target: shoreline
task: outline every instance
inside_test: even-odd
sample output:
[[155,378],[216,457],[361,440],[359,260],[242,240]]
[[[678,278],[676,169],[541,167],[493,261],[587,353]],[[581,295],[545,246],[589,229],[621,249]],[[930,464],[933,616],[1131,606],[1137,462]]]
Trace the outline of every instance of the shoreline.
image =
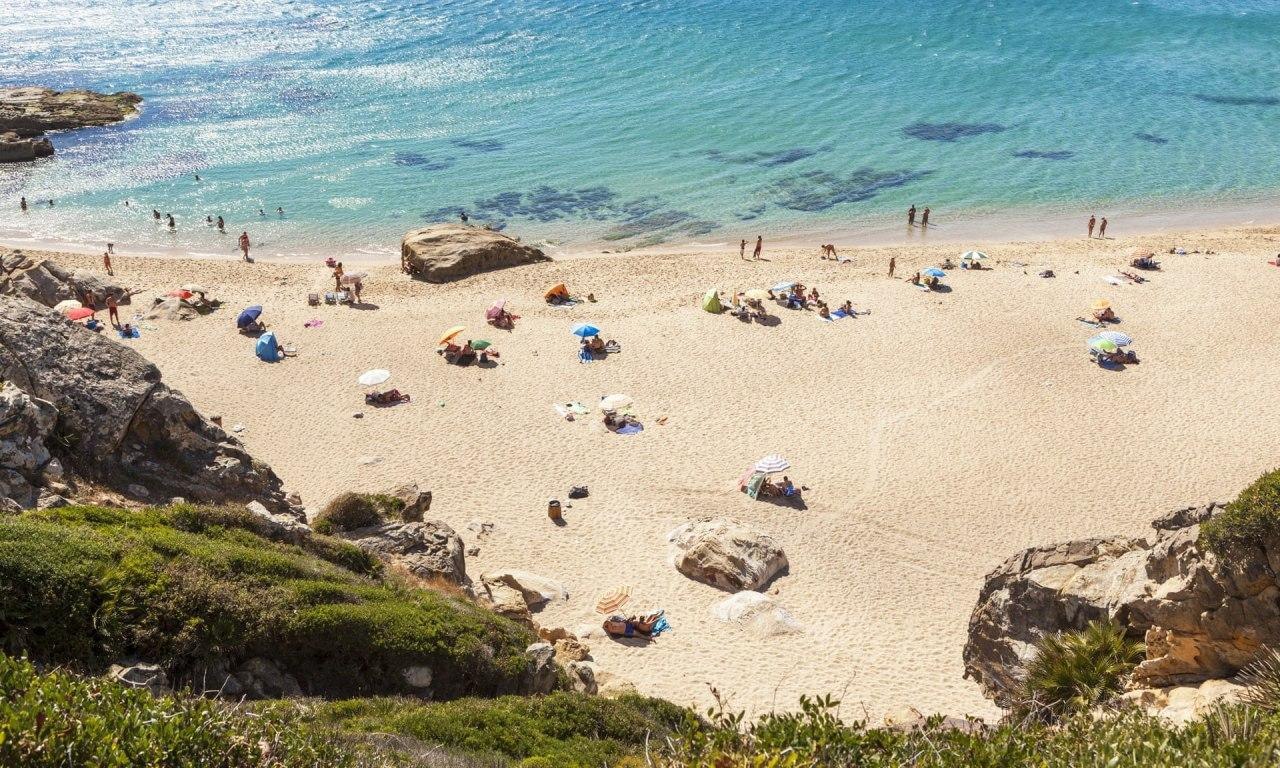
[[[1280,196],[1246,197],[1206,206],[1203,201],[1168,201],[1157,207],[1136,205],[1098,206],[1086,213],[1069,213],[1056,206],[1030,207],[998,212],[969,211],[949,220],[947,212],[935,213],[929,228],[907,227],[899,216],[847,217],[826,226],[821,217],[789,227],[754,228],[744,221],[732,238],[725,227],[700,239],[676,240],[628,248],[625,243],[595,239],[565,242],[543,236],[541,224],[531,223],[525,241],[541,248],[555,260],[601,255],[651,255],[735,250],[738,239],[747,238],[749,247],[756,234],[764,234],[766,255],[771,250],[817,249],[822,243],[834,243],[839,250],[929,246],[960,244],[975,245],[1043,242],[1081,238],[1089,212],[1109,218],[1109,236],[1105,240],[1280,224]],[[369,265],[396,263],[399,243],[351,249],[343,247],[272,251],[270,241],[254,257],[255,262],[296,264],[329,257]],[[106,246],[79,241],[32,236],[29,231],[0,228],[0,243],[17,248],[96,255]],[[239,261],[239,254],[179,246],[134,245],[118,239],[115,255],[163,258],[188,258]],[[503,231],[521,233],[515,226]]]

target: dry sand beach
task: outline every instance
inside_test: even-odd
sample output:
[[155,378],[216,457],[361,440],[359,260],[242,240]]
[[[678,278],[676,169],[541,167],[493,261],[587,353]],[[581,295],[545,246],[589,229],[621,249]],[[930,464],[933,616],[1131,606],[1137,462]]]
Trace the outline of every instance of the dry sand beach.
[[[950,271],[947,293],[922,292],[899,278],[960,251],[953,244],[854,250],[849,264],[818,261],[816,249],[771,252],[759,263],[742,262],[735,248],[721,253],[586,256],[481,275],[448,286],[413,282],[392,265],[373,266],[365,283],[369,309],[306,305],[306,295],[333,286],[325,265],[114,257],[117,280],[142,291],[125,317],[177,285],[198,280],[227,305],[193,321],[146,321],[133,345],[206,412],[245,427],[239,436],[315,508],[342,490],[376,490],[416,478],[436,494],[431,512],[481,550],[467,561],[470,575],[514,567],[561,581],[571,594],[536,617],[548,626],[599,625],[596,598],[617,585],[633,587],[632,607],[664,607],[674,630],[645,648],[589,639],[600,667],[633,681],[641,692],[705,707],[712,686],[750,712],[793,707],[799,694],[836,693],[857,716],[910,706],[929,712],[995,714],[976,686],[962,678],[961,647],[982,575],[1021,547],[1096,534],[1143,534],[1150,518],[1168,508],[1229,497],[1275,462],[1280,435],[1280,270],[1264,262],[1280,251],[1280,227],[1148,235],[1134,239],[972,244],[990,253],[991,272]],[[804,630],[764,639],[713,618],[709,609],[727,594],[683,577],[669,564],[666,532],[689,519],[709,515],[737,518],[777,537],[790,559],[790,570],[769,587]],[[781,321],[772,328],[702,312],[697,303],[704,290],[766,287],[787,278],[816,286],[833,307],[847,298],[871,315],[824,324],[812,311],[771,310]],[[1084,343],[1094,331],[1075,321],[1098,298],[1110,299],[1142,362],[1113,373],[1089,363]],[[791,460],[790,478],[808,487],[805,510],[750,500],[734,484],[751,462],[775,451]],[[567,423],[552,406],[617,392],[632,395],[645,432],[623,437],[604,431],[598,413]],[[501,350],[500,366],[488,369],[447,365],[434,351],[442,330],[458,323]],[[300,353],[276,365],[260,362],[232,322],[241,306],[264,304],[263,319]],[[387,368],[412,403],[387,409],[366,408],[355,377],[370,368]],[[623,353],[582,365],[569,327],[589,321],[623,345]],[[1142,285],[1105,283],[1139,244],[1156,250],[1165,268]],[[572,503],[562,528],[549,523],[545,506],[574,485],[589,485],[590,498]],[[546,286],[560,281],[599,302],[558,309],[541,301]],[[483,311],[500,297],[521,317],[512,333],[486,326]],[[100,257],[62,254],[60,263],[101,270]],[[473,520],[493,521],[494,530],[481,540],[467,526]],[[1172,245],[1216,254],[1163,255]],[[897,256],[899,280],[884,276],[889,256]]]

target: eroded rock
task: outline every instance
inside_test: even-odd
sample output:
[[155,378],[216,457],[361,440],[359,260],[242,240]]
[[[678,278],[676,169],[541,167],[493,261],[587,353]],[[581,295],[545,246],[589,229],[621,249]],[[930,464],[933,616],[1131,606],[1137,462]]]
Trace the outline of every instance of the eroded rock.
[[426,579],[442,578],[460,585],[469,584],[469,579],[466,573],[463,542],[450,526],[440,521],[420,522],[388,522],[352,530],[341,534],[345,538],[361,548],[400,563],[416,576]]
[[460,224],[437,224],[406,233],[402,241],[402,267],[410,274],[430,282],[448,282],[484,272],[551,260],[539,249],[523,244],[509,236],[489,230]]
[[770,536],[740,523],[725,519],[702,519],[682,525],[668,534],[668,539],[673,546],[673,564],[684,575],[719,588],[734,591],[759,589],[788,567],[788,560],[780,545]]
[[0,293],[22,296],[47,307],[52,307],[64,300],[80,300],[87,293],[92,293],[101,308],[105,307],[106,298],[112,297],[121,305],[129,304],[131,293],[127,288],[91,272],[64,268],[53,262],[44,260],[17,270],[0,281]]

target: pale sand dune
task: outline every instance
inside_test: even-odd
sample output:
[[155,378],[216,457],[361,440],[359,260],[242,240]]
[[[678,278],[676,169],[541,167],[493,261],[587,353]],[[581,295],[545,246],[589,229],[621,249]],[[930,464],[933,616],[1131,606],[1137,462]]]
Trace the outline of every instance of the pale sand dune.
[[[525,569],[563,581],[573,597],[538,616],[547,625],[598,624],[597,595],[621,583],[636,588],[632,607],[665,606],[675,630],[647,649],[591,640],[601,667],[630,679],[645,693],[706,706],[713,684],[740,708],[792,707],[800,694],[843,693],[847,712],[876,716],[891,708],[991,715],[994,710],[960,674],[967,619],[984,573],[1021,547],[1084,535],[1143,534],[1151,517],[1172,507],[1228,497],[1280,460],[1280,270],[1262,262],[1280,249],[1280,228],[1144,237],[1150,247],[1214,248],[1219,255],[1161,256],[1166,268],[1145,285],[1108,286],[1101,278],[1125,262],[1135,240],[990,244],[994,272],[949,274],[950,294],[929,294],[882,275],[890,254],[899,256],[898,275],[957,252],[953,246],[863,250],[849,266],[819,261],[813,251],[770,254],[770,263],[743,263],[736,254],[597,256],[489,274],[444,287],[411,282],[390,265],[372,268],[366,296],[377,310],[306,306],[304,296],[330,283],[324,266],[116,257],[118,279],[153,294],[194,279],[206,284],[230,306],[216,315],[185,323],[157,323],[132,344],[205,410],[247,427],[241,438],[314,507],[342,489],[375,489],[418,478],[436,493],[432,512],[482,548],[467,570]],[[669,565],[665,532],[699,514],[733,516],[778,536],[791,559],[791,572],[776,582],[777,599],[806,627],[802,634],[761,641],[713,620],[708,609],[725,594],[683,578]],[[824,325],[812,312],[777,310],[781,325],[767,328],[701,312],[696,303],[704,289],[767,286],[786,277],[817,285],[833,304],[847,297],[874,314]],[[1093,332],[1073,320],[1097,297],[1111,298],[1143,362],[1118,373],[1089,364],[1083,341]],[[746,465],[774,450],[792,460],[792,478],[809,486],[807,511],[750,501],[732,485]],[[558,418],[551,405],[616,392],[632,394],[647,430],[634,438],[607,434],[594,414],[572,424]],[[461,321],[502,350],[501,366],[488,370],[447,366],[432,350],[441,330]],[[265,319],[302,353],[281,364],[261,364],[231,322],[248,303],[266,304]],[[388,367],[413,404],[381,410],[364,407],[355,377],[373,367]],[[582,366],[568,326],[587,319],[624,345],[623,354]],[[600,303],[559,310],[540,301],[544,286],[562,280]],[[544,507],[575,484],[589,484],[592,496],[567,510],[567,527],[550,525]],[[485,327],[482,311],[501,296],[523,317],[513,334]],[[480,542],[465,527],[474,518],[495,521],[495,533]],[[61,260],[96,268],[97,258],[68,255]],[[326,321],[318,331],[301,327],[312,316]],[[1058,271],[1055,280],[1035,276],[1046,265]]]

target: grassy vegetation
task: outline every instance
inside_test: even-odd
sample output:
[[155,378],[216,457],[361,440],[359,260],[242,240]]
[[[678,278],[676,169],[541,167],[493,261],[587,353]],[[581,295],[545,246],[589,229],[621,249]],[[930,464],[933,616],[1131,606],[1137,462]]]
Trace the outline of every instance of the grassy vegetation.
[[199,766],[213,768],[312,768],[319,765],[346,768],[387,764],[322,730],[304,726],[286,714],[251,715],[217,703],[192,699],[155,698],[146,692],[127,689],[115,683],[58,672],[39,674],[29,662],[0,655],[0,765],[30,768],[65,768],[69,766],[122,767],[129,766]]
[[342,531],[347,531],[378,524],[385,520],[400,517],[405,507],[404,501],[391,495],[344,492],[333,499],[322,509],[313,522],[313,526],[316,531],[326,534]]
[[1265,549],[1267,543],[1280,540],[1280,468],[1263,475],[1242,491],[1236,499],[1211,519],[1202,524],[1198,543],[1204,548],[1221,556],[1229,556],[1250,550]]
[[1042,718],[1052,721],[1072,714],[1083,713],[1107,701],[1122,690],[1125,678],[1144,657],[1142,643],[1127,638],[1122,627],[1107,622],[1091,622],[1085,630],[1055,634],[1045,638],[1037,645],[1036,654],[1029,664],[1023,690],[1015,710],[1016,715]]
[[526,665],[522,651],[534,639],[529,631],[457,597],[380,580],[378,561],[349,544],[318,536],[303,548],[263,539],[257,519],[245,511],[178,507],[140,511],[75,506],[0,519],[0,650],[44,661],[96,669],[120,658],[133,656],[165,664],[178,678],[204,660],[222,656],[234,663],[255,656],[273,659],[313,694],[340,697],[401,692],[404,684],[400,671],[410,665],[428,665],[434,672],[433,692],[437,698],[514,692]]
[[545,764],[558,768],[587,768],[626,765],[625,757],[639,757],[648,738],[657,748],[670,734],[697,721],[692,712],[668,702],[632,695],[611,700],[563,692],[535,698],[510,696],[493,699],[464,699],[436,704],[385,698],[325,703],[314,714],[316,721],[346,732],[394,734],[498,764],[509,761],[524,767]]

